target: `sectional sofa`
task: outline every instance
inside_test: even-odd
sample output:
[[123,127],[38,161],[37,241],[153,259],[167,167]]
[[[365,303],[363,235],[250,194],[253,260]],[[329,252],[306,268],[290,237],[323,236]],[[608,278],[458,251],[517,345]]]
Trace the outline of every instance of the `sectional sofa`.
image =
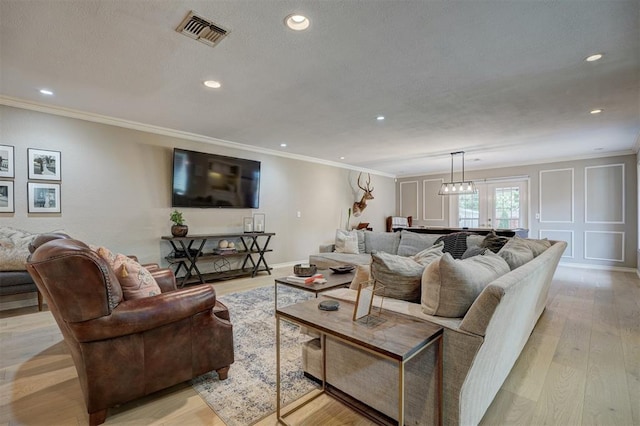
[[[383,298],[383,308],[438,324],[444,328],[443,425],[475,425],[479,423],[515,363],[545,307],[548,292],[555,270],[568,243],[560,241],[545,242],[549,248],[532,250],[530,260],[514,264],[513,259],[503,255],[510,264],[507,271],[484,286],[465,312],[456,317],[433,314],[426,299],[428,291],[424,276],[434,267],[430,265],[424,269],[420,302]],[[374,357],[366,352],[327,337],[327,381],[332,386],[394,419],[397,415],[396,399],[388,396],[394,395],[399,380],[394,365]],[[435,421],[433,391],[435,352],[427,355],[413,367],[412,379],[407,382],[406,405],[407,424],[431,424]],[[303,363],[306,374],[321,378],[321,351],[318,339],[312,339],[303,346]],[[309,257],[310,261],[324,265],[332,263],[360,263],[370,261],[372,255],[367,253],[351,254],[347,257],[335,256],[342,253],[323,253]],[[354,302],[358,293],[354,288],[344,288],[322,294],[344,302]],[[403,250],[407,250],[408,243],[418,241],[409,235]],[[395,237],[386,236],[386,242],[395,244]],[[469,246],[473,246],[478,238],[471,237]],[[530,242],[535,245],[537,240],[520,240],[525,243]],[[399,248],[402,241],[398,239],[398,253],[403,253]],[[348,310],[350,305],[343,303],[343,308]],[[381,302],[377,297],[374,306]]]

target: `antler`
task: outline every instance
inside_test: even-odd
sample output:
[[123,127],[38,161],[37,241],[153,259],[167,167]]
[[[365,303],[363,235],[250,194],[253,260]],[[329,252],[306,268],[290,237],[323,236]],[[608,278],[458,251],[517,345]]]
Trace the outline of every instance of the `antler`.
[[373,188],[369,188],[369,187],[371,180],[370,174],[368,174],[368,178],[366,184],[366,188],[362,187],[361,183],[360,185],[360,180],[362,172],[359,174],[358,181],[358,187],[366,192],[371,192],[375,189]]

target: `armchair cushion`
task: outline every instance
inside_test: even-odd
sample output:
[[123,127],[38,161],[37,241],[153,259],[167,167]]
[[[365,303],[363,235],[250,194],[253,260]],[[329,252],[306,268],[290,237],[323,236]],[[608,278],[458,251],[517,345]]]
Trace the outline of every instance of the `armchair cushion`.
[[153,276],[147,269],[130,257],[122,254],[116,254],[104,247],[99,247],[97,250],[98,255],[106,261],[115,273],[122,288],[123,294],[125,300],[130,300],[153,296],[160,294],[161,290]]

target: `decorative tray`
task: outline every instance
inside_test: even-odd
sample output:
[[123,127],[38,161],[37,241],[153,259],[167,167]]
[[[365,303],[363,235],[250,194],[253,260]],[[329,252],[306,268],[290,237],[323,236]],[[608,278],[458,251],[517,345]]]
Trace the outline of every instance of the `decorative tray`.
[[351,272],[355,269],[355,267],[351,265],[345,265],[347,266],[336,267],[332,267],[328,268],[331,269],[334,273],[339,274],[343,274]]

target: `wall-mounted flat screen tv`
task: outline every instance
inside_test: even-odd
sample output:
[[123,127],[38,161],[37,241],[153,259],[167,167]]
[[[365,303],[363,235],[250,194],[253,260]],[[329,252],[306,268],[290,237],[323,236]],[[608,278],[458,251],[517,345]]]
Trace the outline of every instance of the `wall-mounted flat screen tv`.
[[172,207],[219,208],[259,208],[260,171],[260,162],[256,161],[174,148],[173,155],[172,199]]

